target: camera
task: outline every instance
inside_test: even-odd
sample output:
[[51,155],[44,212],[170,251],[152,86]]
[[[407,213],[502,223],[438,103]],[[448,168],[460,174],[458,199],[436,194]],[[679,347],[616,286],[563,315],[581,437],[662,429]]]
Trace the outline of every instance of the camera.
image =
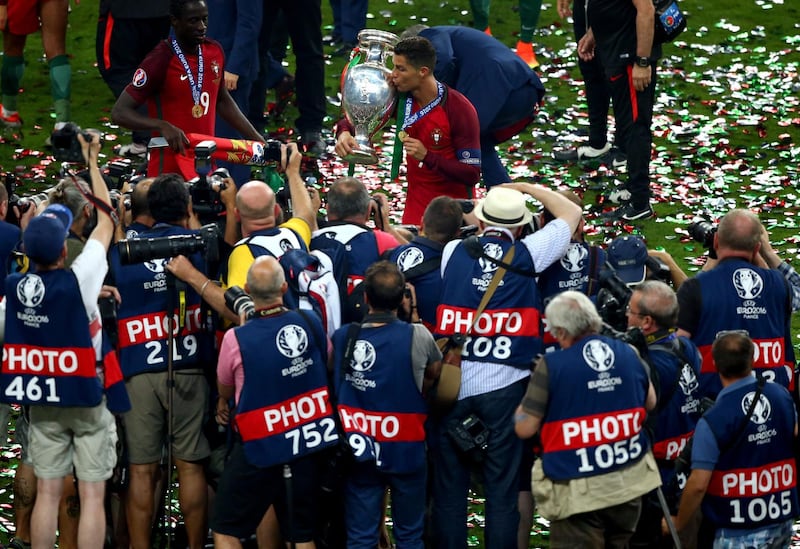
[[216,225],[210,224],[200,228],[198,234],[186,235],[176,235],[153,238],[137,238],[120,240],[116,245],[119,251],[121,263],[124,265],[140,263],[160,258],[169,258],[179,255],[189,256],[195,253],[204,252],[207,262],[218,259],[219,237],[219,231]]
[[225,207],[220,198],[219,194],[226,186],[225,180],[231,176],[226,168],[218,168],[212,171],[213,164],[212,157],[216,149],[216,143],[210,139],[201,142],[195,146],[194,151],[195,155],[194,166],[198,176],[190,180],[187,184],[192,201],[192,209],[198,216],[202,223],[209,223],[214,221],[221,212],[225,211]]
[[687,231],[690,237],[695,241],[701,243],[703,247],[707,249],[709,257],[713,259],[717,258],[715,249],[714,248],[714,238],[718,229],[718,225],[706,220],[702,220],[688,224]]
[[120,190],[124,186],[125,182],[130,182],[133,178],[136,172],[137,166],[129,159],[115,159],[104,166],[101,170],[104,174],[106,183],[109,190]]
[[632,291],[616,274],[615,270],[609,265],[605,264],[601,269],[599,273],[598,278],[600,285],[596,300],[596,307],[601,318],[615,330],[624,331],[627,327],[627,323],[626,308]]
[[255,306],[251,297],[241,288],[237,286],[233,286],[225,291],[224,295],[226,307],[238,316],[244,316],[247,320],[253,317],[255,313]]
[[92,137],[90,133],[84,131],[79,127],[73,123],[66,123],[64,126],[53,131],[50,137],[53,154],[56,160],[64,162],[83,162],[84,159],[80,142],[78,140],[78,134],[82,135],[87,142],[91,141]]
[[460,451],[466,454],[473,454],[473,457],[480,459],[480,453],[487,451],[490,432],[488,428],[478,416],[474,414],[470,414],[464,418],[453,422],[447,432],[453,442]]
[[601,329],[600,334],[613,338],[632,346],[638,351],[640,356],[645,359],[649,356],[647,341],[646,337],[640,328],[634,327],[628,329],[624,331],[617,330],[605,322]]

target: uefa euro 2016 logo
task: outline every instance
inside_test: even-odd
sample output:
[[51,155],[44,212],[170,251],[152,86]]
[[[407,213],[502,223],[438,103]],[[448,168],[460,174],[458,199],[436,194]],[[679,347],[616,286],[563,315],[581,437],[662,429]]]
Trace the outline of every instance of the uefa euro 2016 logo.
[[572,273],[582,271],[585,265],[586,260],[588,256],[588,252],[584,246],[579,243],[571,243],[568,247],[565,254],[560,261],[563,268],[567,271]]
[[397,265],[400,270],[405,273],[406,272],[420,264],[424,261],[424,256],[421,250],[415,247],[409,247],[400,254],[397,259]]
[[290,359],[296,358],[302,355],[308,347],[308,337],[306,332],[301,326],[290,324],[283,327],[276,336],[276,346],[280,353]]
[[594,370],[601,373],[607,371],[613,367],[615,355],[611,347],[601,340],[593,339],[586,343],[583,348],[582,353],[584,359],[589,366]]
[[[759,425],[766,423],[769,419],[771,415],[771,404],[765,395],[761,394],[758,401],[753,409],[750,419],[753,422]],[[751,391],[744,396],[741,403],[741,407],[744,414],[748,413],[751,407],[756,394],[756,391]]]
[[742,268],[734,271],[732,281],[739,297],[744,300],[751,300],[757,298],[763,290],[764,286],[763,280],[757,272],[749,268]]
[[[500,244],[494,243],[486,243],[483,247],[484,253],[491,258],[500,261],[504,252]],[[498,267],[497,263],[482,256],[479,260],[479,264],[484,274],[490,273],[496,271]]]
[[369,341],[363,340],[359,340],[354,344],[353,354],[350,365],[352,369],[358,372],[364,372],[370,370],[374,365],[376,358],[376,352],[374,346]]
[[45,294],[45,287],[41,278],[37,275],[31,273],[22,278],[16,287],[17,297],[24,307],[29,308],[34,308],[39,306],[43,301]]

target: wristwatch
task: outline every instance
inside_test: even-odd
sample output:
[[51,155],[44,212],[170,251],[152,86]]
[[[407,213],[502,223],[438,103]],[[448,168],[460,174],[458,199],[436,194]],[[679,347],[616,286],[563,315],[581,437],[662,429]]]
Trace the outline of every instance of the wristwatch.
[[649,67],[650,63],[649,57],[645,57],[641,56],[636,58],[636,65],[640,67]]

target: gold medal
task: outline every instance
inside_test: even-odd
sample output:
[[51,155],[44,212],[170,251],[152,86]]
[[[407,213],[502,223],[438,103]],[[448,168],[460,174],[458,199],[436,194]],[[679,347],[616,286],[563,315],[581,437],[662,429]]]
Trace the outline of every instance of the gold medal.
[[408,136],[407,132],[403,130],[401,130],[397,133],[397,137],[398,137],[400,141],[404,141]]
[[203,113],[203,109],[201,105],[197,104],[195,104],[192,109],[192,115],[194,118],[198,118],[202,117]]

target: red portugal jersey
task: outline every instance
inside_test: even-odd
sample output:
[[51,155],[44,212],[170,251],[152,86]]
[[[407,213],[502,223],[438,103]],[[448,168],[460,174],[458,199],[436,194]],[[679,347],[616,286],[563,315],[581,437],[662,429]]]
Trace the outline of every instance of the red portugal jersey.
[[[142,61],[126,91],[138,102],[147,104],[149,116],[167,121],[186,132],[214,135],[215,131],[216,106],[219,89],[223,81],[224,53],[220,45],[215,41],[206,39],[202,45],[204,73],[199,105],[200,109],[194,109],[200,117],[195,117],[193,111],[195,104],[190,83],[184,67],[173,50],[169,41],[163,41]],[[147,175],[152,176],[170,172],[181,173],[186,180],[195,176],[193,162],[187,158],[179,157],[169,149],[163,149],[158,153],[151,153]],[[196,84],[198,77],[198,51],[183,51]]]

